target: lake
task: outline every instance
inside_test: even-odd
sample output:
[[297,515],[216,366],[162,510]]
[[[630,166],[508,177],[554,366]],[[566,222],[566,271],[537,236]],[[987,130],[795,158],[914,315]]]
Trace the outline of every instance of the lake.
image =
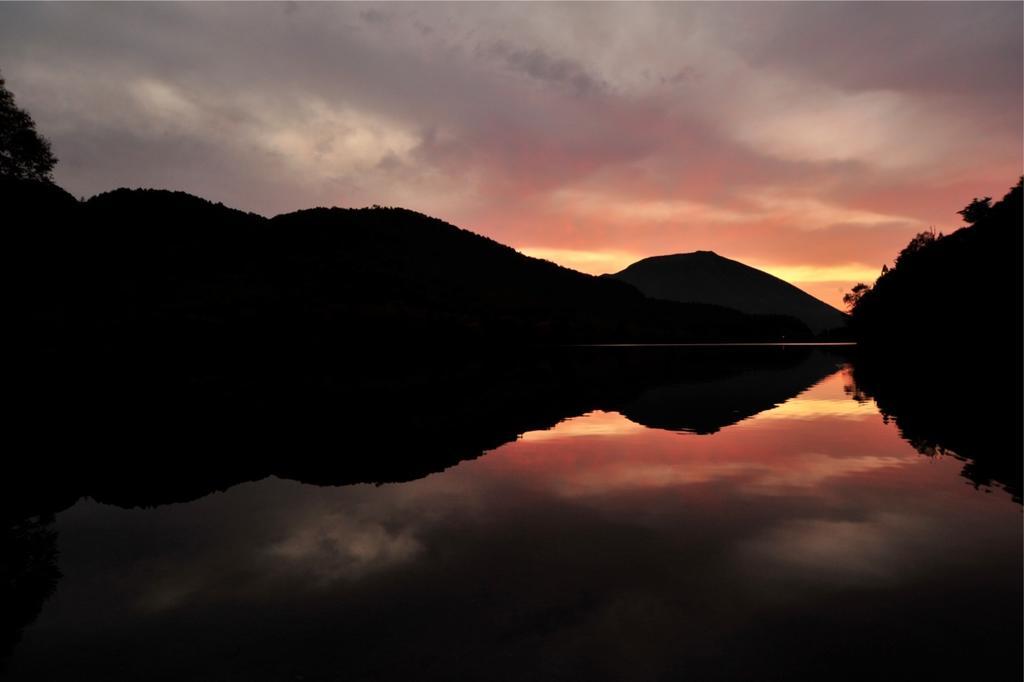
[[[985,435],[973,422],[951,434],[949,418],[932,425],[914,413],[912,401],[836,350],[805,348],[728,352],[727,360],[690,349],[652,349],[653,359],[586,359],[568,379],[550,370],[503,376],[505,392],[462,389],[492,385],[481,379],[424,380],[407,392],[385,382],[388,409],[349,418],[342,412],[324,418],[334,439],[309,454],[309,429],[296,429],[271,455],[226,447],[214,456],[180,447],[180,460],[112,469],[84,467],[53,485],[50,506],[25,493],[24,513],[6,526],[5,673],[18,680],[445,680],[1021,679],[1022,531],[1018,451],[1008,431]],[[615,385],[598,383],[596,369],[612,365]],[[921,397],[955,405],[956,395]]]

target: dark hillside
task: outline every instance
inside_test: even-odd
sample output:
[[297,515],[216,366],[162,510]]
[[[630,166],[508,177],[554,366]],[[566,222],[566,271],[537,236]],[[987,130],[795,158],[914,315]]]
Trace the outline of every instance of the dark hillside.
[[978,200],[962,213],[969,224],[948,235],[927,232],[917,235],[897,257],[893,268],[883,273],[871,287],[864,287],[853,298],[852,320],[856,334],[867,346],[887,352],[910,352],[923,355],[945,353],[947,358],[969,362],[972,351],[1010,363],[1019,363],[1021,350],[1022,282],[1022,262],[1024,251],[1021,185],[1019,181],[1002,199],[989,207],[988,200]]
[[844,314],[793,285],[767,273],[708,251],[650,257],[637,262],[609,277],[632,284],[649,297],[680,302],[702,303],[724,306],[752,314],[788,315],[800,320],[816,333],[844,327],[847,321]]
[[792,318],[751,316],[714,306],[651,301],[627,284],[587,275],[523,255],[491,240],[414,212],[397,208],[313,209],[266,219],[178,192],[151,190],[115,190],[80,203],[31,201],[41,188],[27,192],[8,191],[15,232],[27,235],[22,250],[25,273],[47,283],[26,298],[31,307],[60,328],[76,330],[73,343],[67,333],[42,333],[53,342],[92,345],[120,352],[213,355],[328,352],[337,345],[431,343],[560,343],[741,341],[807,338],[808,330]]

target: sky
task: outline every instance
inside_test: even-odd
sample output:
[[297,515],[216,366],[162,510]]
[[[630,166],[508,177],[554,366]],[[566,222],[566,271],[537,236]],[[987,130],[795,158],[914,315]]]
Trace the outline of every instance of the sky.
[[594,274],[617,271],[642,257],[707,249],[781,276],[835,306],[853,283],[872,280],[916,232],[931,228],[948,232],[961,224],[956,212],[976,196],[1001,197],[1024,171],[1024,3],[415,3],[136,3],[0,3],[0,70],[19,105],[28,110],[60,159],[54,179],[78,197],[125,186],[178,189],[268,216],[312,206],[404,206],[496,239],[527,253]]

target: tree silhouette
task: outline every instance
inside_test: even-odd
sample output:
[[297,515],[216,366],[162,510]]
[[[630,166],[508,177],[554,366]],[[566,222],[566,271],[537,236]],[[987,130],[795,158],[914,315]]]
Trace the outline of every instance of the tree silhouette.
[[850,292],[844,294],[843,301],[851,310],[855,309],[861,298],[870,291],[871,287],[864,283],[859,283],[854,286]]
[[952,357],[965,358],[972,350],[978,357],[1010,359],[1020,356],[1022,293],[1021,285],[1023,240],[1022,196],[1024,181],[1019,181],[1001,200],[994,202],[989,198],[976,198],[959,213],[969,224],[945,236],[933,229],[919,233],[900,251],[893,267],[880,275],[872,285],[859,284],[843,298],[851,308],[853,331],[864,345],[892,350],[917,352],[938,339],[943,349],[957,348]]
[[988,214],[991,209],[991,197],[976,198],[962,210],[957,213],[963,217],[965,223],[974,224],[981,220]]
[[0,176],[42,181],[50,181],[52,170],[57,161],[51,150],[49,142],[36,132],[34,121],[28,113],[16,106],[13,95],[6,87],[4,79],[0,76]]
[[939,239],[944,236],[940,233],[936,233],[933,227],[928,230],[918,233],[899,253],[895,261],[895,266],[898,267],[916,254],[921,252]]

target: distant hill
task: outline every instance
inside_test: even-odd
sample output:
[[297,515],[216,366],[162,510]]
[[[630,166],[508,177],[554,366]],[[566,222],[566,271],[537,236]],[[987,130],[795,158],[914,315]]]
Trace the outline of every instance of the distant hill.
[[631,284],[649,297],[680,302],[704,303],[724,306],[752,314],[789,315],[800,320],[816,333],[844,326],[847,317],[838,310],[779,278],[736,261],[725,258],[709,251],[698,252],[651,257],[639,261],[609,277]]
[[80,347],[115,355],[120,361],[133,354],[157,353],[169,359],[198,357],[214,367],[259,358],[262,366],[328,357],[340,345],[450,343],[535,344],[637,342],[768,341],[809,337],[810,331],[796,319],[777,316],[754,316],[718,306],[650,300],[627,283],[591,276],[527,256],[494,241],[421,214],[400,208],[310,209],[267,219],[179,192],[120,189],[80,202],[58,191],[7,183],[1,188],[10,232],[25,240],[18,248],[28,304],[38,347]]
[[588,275],[528,256],[487,238],[412,211],[395,208],[347,209],[311,209],[276,217],[270,223],[272,231],[295,241],[285,263],[278,263],[288,271],[308,277],[315,273],[330,284],[336,303],[345,305],[347,314],[389,325],[396,310],[401,321],[417,319],[431,327],[427,333],[456,331],[458,336],[470,339],[538,342],[697,341],[707,340],[776,339],[801,332],[799,322],[776,317],[752,317],[718,306],[668,304],[648,299],[632,286]]

